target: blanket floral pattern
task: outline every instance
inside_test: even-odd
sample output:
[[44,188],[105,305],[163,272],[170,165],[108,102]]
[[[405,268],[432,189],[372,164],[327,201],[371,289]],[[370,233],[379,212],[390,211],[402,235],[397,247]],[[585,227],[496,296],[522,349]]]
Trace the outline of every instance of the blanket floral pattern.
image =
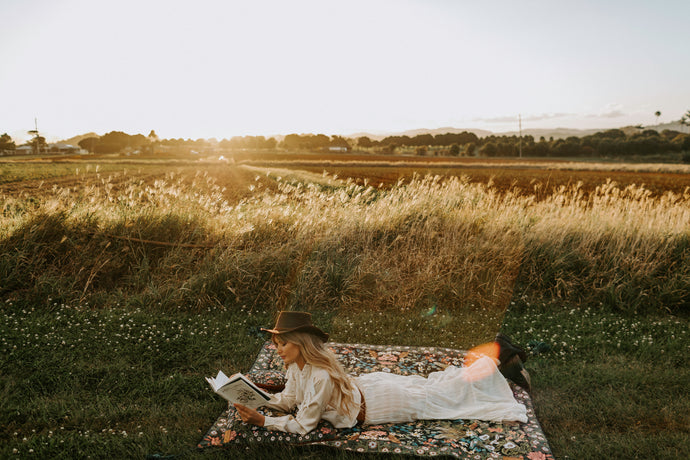
[[[511,387],[517,400],[527,407],[528,423],[500,423],[471,420],[418,421],[410,423],[358,426],[347,429],[336,429],[323,420],[316,429],[304,436],[287,433],[269,431],[261,427],[246,425],[241,421],[232,407],[223,412],[198,445],[199,448],[263,442],[324,445],[360,452],[377,452],[427,456],[445,455],[463,459],[484,459],[501,458],[505,459],[552,460],[553,456],[547,441],[537,420],[528,393],[511,383]],[[462,366],[464,351],[444,348],[394,346],[330,343],[330,347],[353,376],[376,371],[390,372],[404,375],[417,374],[426,376],[432,372],[442,370],[449,365]],[[279,386],[284,383],[284,369],[272,343],[267,340],[247,376],[256,382],[271,386]],[[262,412],[267,415],[283,415],[277,411],[262,408]]]

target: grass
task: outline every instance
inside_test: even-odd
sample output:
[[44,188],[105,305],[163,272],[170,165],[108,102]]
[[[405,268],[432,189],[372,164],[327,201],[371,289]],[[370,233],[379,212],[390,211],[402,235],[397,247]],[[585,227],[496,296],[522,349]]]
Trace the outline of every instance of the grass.
[[[690,369],[686,358],[690,341],[688,319],[669,315],[623,315],[591,308],[574,307],[570,309],[553,305],[536,307],[522,304],[516,307],[506,319],[506,331],[521,343],[531,344],[533,355],[527,364],[536,382],[534,400],[537,413],[557,457],[582,458],[684,458],[690,450],[687,434],[690,427],[690,404],[685,396]],[[536,345],[544,342],[551,348],[547,351],[537,354]]]
[[[34,181],[47,180],[65,177],[76,177],[100,173],[103,174],[120,171],[124,168],[122,164],[110,164],[105,162],[81,161],[75,163],[63,161],[50,161],[39,159],[34,159],[27,165],[26,160],[22,161],[18,160],[0,163],[0,184],[16,183],[29,180]],[[142,164],[138,164],[137,169],[146,169],[148,165]]]
[[[225,405],[211,393],[202,378],[218,369],[247,370],[261,343],[257,328],[272,323],[270,315],[241,311],[165,312],[117,306],[108,309],[54,304],[48,311],[5,301],[3,306],[2,337],[2,457],[104,457],[134,458],[156,453],[199,455],[203,457],[224,456],[223,452],[196,454],[191,450]],[[690,371],[686,361],[689,320],[670,316],[635,318],[589,309],[567,309],[557,305],[537,307],[521,305],[510,308],[503,328],[520,342],[533,344],[533,354],[527,363],[534,380],[534,399],[539,419],[558,458],[682,458],[688,451],[689,404],[684,396]],[[411,343],[449,345],[453,339],[438,340],[434,322],[445,320],[436,313],[410,318],[415,322],[414,333],[399,327],[400,320],[368,320],[365,315],[356,326],[361,335],[379,343]],[[352,337],[352,329],[334,317],[330,328],[336,341]],[[318,456],[321,451],[294,450],[279,459]],[[327,324],[330,311],[314,312]],[[547,344],[551,349],[536,353],[535,344]],[[456,324],[448,329],[462,330]]]
[[[339,341],[467,348],[489,340],[500,328],[533,351],[527,366],[533,376],[536,412],[557,458],[681,458],[689,455],[690,407],[684,395],[688,378],[690,263],[688,241],[688,195],[673,193],[652,196],[645,188],[604,183],[587,195],[574,185],[538,199],[455,178],[427,177],[383,189],[304,172],[229,165],[221,167],[170,167],[158,173],[117,170],[61,186],[4,195],[0,223],[0,457],[139,458],[155,453],[209,457],[227,457],[226,451],[196,453],[193,448],[224,407],[202,379],[221,368],[228,372],[248,369],[264,339],[257,328],[271,324],[277,309],[305,308]],[[321,458],[320,448],[241,452],[251,458]],[[353,458],[354,454],[327,452],[330,457]],[[31,169],[25,166],[21,177],[31,179]]]
[[[32,452],[42,458],[57,456],[64,451],[65,456],[120,457],[138,457],[160,449],[161,443],[192,446],[199,431],[210,419],[208,411],[218,411],[222,405],[198,384],[199,375],[209,368],[242,368],[247,366],[256,350],[256,336],[248,340],[244,330],[235,323],[248,324],[246,316],[176,313],[161,314],[117,306],[107,309],[53,304],[49,310],[30,310],[6,301],[3,329],[3,376],[3,413],[10,420],[3,420],[3,458],[16,450],[21,456]],[[227,353],[228,344],[235,350],[234,356]],[[182,443],[176,438],[184,431]],[[6,368],[10,362],[14,371]]]

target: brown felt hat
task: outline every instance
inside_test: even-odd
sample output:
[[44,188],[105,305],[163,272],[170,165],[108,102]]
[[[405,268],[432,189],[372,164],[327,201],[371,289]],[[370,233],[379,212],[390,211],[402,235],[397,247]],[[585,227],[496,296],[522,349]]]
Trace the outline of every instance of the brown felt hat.
[[320,338],[325,342],[329,339],[329,335],[317,327],[313,325],[311,318],[311,314],[306,312],[281,311],[278,317],[274,329],[268,329],[262,328],[262,330],[275,334],[281,334],[291,332],[305,332],[315,335]]

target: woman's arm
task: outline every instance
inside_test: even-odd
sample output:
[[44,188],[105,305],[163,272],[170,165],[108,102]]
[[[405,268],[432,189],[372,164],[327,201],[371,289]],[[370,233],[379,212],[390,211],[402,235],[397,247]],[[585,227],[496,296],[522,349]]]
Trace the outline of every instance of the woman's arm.
[[293,409],[297,405],[296,388],[296,382],[297,378],[294,374],[294,367],[289,367],[286,374],[286,383],[284,389],[279,393],[273,394],[269,402],[264,405],[267,407],[272,408],[287,412]]
[[268,429],[301,434],[304,435],[313,430],[318,424],[327,406],[331,399],[334,387],[333,383],[327,373],[318,373],[311,382],[313,385],[313,391],[307,391],[303,400],[299,406],[298,413],[294,416],[290,415],[279,417],[264,416],[263,425]]
[[[296,393],[294,373],[294,369],[288,367],[286,378],[286,382],[282,392],[271,395],[270,401],[264,405],[267,407],[285,411],[289,411],[296,406]],[[256,410],[245,406],[241,404],[233,404],[243,422],[259,426],[264,426],[265,416]]]

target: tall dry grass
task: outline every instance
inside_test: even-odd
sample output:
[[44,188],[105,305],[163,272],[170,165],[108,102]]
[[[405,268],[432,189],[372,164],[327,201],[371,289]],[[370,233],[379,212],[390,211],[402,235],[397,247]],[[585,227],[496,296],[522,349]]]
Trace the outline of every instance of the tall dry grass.
[[[545,199],[498,191],[488,185],[472,184],[461,178],[419,177],[386,190],[306,173],[253,168],[255,180],[221,183],[200,169],[192,179],[171,173],[150,185],[136,178],[114,181],[105,175],[99,183],[43,191],[39,196],[4,196],[0,229],[0,295],[7,298],[25,298],[49,305],[47,298],[105,304],[121,301],[162,308],[298,308],[368,312],[502,310],[515,295],[541,302],[552,299],[629,311],[686,310],[690,301],[690,196],[668,193],[655,199],[642,187],[619,188],[610,181],[585,198],[577,186],[560,189]],[[227,199],[226,187],[244,187],[252,193],[235,201]],[[230,170],[246,166],[222,165]]]

